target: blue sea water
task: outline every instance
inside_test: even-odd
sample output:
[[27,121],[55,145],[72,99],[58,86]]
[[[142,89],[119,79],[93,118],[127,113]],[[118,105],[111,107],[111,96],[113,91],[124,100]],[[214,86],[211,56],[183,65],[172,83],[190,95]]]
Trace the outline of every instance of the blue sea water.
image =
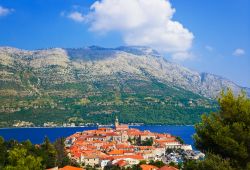
[[[43,142],[45,136],[49,137],[49,138],[53,143],[57,138],[70,136],[72,133],[88,130],[95,129],[98,127],[59,127],[57,128],[8,128],[0,129],[0,136],[4,137],[5,140],[16,139],[14,140],[20,141],[18,142],[24,141],[29,139],[33,144],[39,144]],[[185,142],[186,144],[190,144],[193,145],[193,141],[192,136],[195,132],[194,127],[192,126],[177,126],[173,125],[165,126],[155,126],[157,125],[148,126],[144,125],[146,126],[129,126],[135,128],[142,130],[149,130],[153,132],[164,133],[169,133],[176,136],[180,136]]]

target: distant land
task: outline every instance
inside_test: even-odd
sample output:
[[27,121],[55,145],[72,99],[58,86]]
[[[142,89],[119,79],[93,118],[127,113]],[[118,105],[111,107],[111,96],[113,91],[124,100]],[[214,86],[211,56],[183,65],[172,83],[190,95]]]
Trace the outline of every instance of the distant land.
[[167,124],[193,124],[200,121],[200,114],[207,113],[217,110],[218,105],[215,99],[222,89],[230,88],[236,93],[243,90],[250,94],[250,89],[245,87],[241,87],[229,80],[209,73],[199,73],[174,63],[168,61],[156,51],[148,47],[132,46],[127,46],[115,48],[104,48],[96,46],[72,49],[54,48],[30,51],[9,47],[0,47],[0,127],[25,126],[58,126],[74,124],[75,125],[85,125],[89,123],[111,124],[117,115],[122,123]]

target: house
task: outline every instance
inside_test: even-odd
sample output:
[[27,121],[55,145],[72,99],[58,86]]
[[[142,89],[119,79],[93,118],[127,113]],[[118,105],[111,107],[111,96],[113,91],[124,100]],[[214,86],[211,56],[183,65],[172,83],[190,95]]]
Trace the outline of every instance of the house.
[[156,145],[161,146],[165,146],[165,148],[177,148],[175,149],[180,148],[182,147],[182,144],[179,144],[181,143],[174,138],[172,136],[171,139],[167,138],[168,139],[155,139],[154,141]]
[[166,149],[163,147],[158,147],[153,150],[153,151],[156,157],[160,157],[165,155],[165,153]]
[[98,156],[99,155],[93,154],[84,154],[83,159],[84,164],[87,165],[94,167],[94,166],[99,165],[100,160]]
[[146,160],[155,160],[156,157],[154,153],[152,152],[154,151],[144,151],[143,154],[143,158]]
[[143,169],[141,170],[158,170],[159,168],[155,166],[151,165],[143,164],[139,166]]
[[59,170],[85,170],[82,168],[70,166],[66,165],[68,166],[64,166],[63,168],[59,168]]
[[184,144],[181,146],[181,150],[182,149],[186,151],[188,150],[192,150],[192,146],[190,145]]
[[122,150],[113,150],[107,153],[107,154],[111,156],[120,156],[124,154],[124,151]]
[[141,140],[144,140],[142,141],[150,139],[155,139],[155,134],[151,132],[146,130],[147,131],[145,131],[142,133],[140,135]]
[[123,160],[120,160],[114,164],[116,165],[122,168],[122,167],[126,167],[128,165],[127,161]]
[[129,137],[126,131],[124,131],[121,135],[121,140],[122,142],[126,142],[127,141]]

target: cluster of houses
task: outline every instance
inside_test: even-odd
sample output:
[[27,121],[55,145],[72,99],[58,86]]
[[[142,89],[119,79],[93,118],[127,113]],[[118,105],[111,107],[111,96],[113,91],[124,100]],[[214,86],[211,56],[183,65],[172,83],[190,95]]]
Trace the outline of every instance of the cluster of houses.
[[184,150],[192,150],[191,145],[184,145],[179,142],[175,137],[169,134],[165,134],[153,133],[149,131],[141,131],[137,129],[131,128],[124,124],[119,124],[117,117],[115,123],[115,128],[103,127],[99,128],[95,130],[90,130],[82,132],[78,132],[66,138],[65,143],[66,149],[70,158],[80,164],[86,166],[98,167],[102,169],[106,166],[114,165],[125,168],[131,166],[138,164],[140,161],[144,160],[148,161],[152,160],[154,161],[158,160],[162,161],[165,156],[167,148],[180,148]]

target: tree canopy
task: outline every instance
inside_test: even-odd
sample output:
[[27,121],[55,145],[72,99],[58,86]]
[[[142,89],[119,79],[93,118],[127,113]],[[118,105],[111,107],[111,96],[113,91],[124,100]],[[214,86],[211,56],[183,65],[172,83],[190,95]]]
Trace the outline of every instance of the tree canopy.
[[15,148],[11,150],[10,151],[8,155],[9,155],[7,161],[8,159],[8,163],[9,162],[7,166],[5,166],[4,170],[40,170],[42,169],[42,163],[41,165],[42,158],[40,157],[34,157],[33,155],[29,155],[27,149],[23,148],[15,147],[17,148]]
[[20,143],[14,140],[6,141],[0,136],[0,169],[7,170],[40,170],[48,168],[52,168],[57,166],[62,167],[66,165],[72,165],[76,166],[76,163],[71,161],[68,157],[64,145],[64,139],[62,138],[57,139],[54,143],[51,143],[47,137],[45,137],[44,142],[40,145],[34,145],[28,140]]
[[250,169],[250,100],[243,91],[238,96],[234,96],[233,92],[230,89],[226,92],[222,92],[220,97],[218,101],[220,108],[218,112],[207,115],[203,114],[201,123],[196,124],[196,133],[194,137],[196,148],[207,154],[206,160],[198,162],[191,164],[190,162],[186,165],[186,169],[187,169],[193,166],[193,169],[208,169],[214,167],[226,167],[226,169]]

